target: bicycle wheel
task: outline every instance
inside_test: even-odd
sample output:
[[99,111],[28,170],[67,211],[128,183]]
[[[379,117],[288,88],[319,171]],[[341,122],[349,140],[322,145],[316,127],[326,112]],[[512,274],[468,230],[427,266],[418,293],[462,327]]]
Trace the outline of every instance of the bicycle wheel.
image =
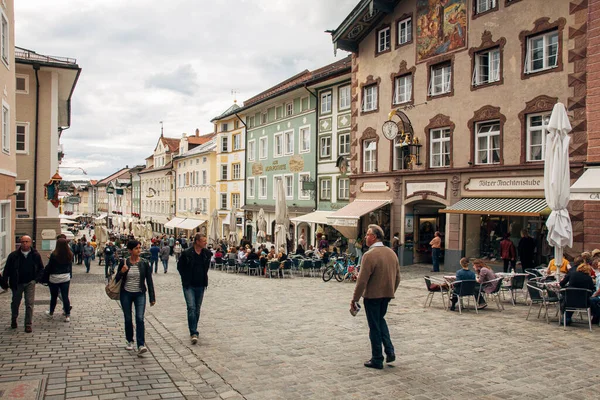
[[322,278],[324,282],[327,282],[331,280],[334,275],[334,273],[335,271],[333,266],[330,266],[323,271]]
[[344,269],[345,270],[342,265],[336,265],[335,268],[335,277],[338,282],[342,282],[344,279],[345,273]]

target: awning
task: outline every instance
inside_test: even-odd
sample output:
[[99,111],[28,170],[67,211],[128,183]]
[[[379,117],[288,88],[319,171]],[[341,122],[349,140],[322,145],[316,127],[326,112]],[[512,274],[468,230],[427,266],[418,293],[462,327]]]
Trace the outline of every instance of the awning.
[[332,213],[327,219],[329,225],[349,226],[356,227],[358,226],[358,220],[364,215],[381,207],[391,203],[391,200],[386,199],[384,200],[355,200],[344,207]]
[[94,218],[96,219],[105,219],[107,217],[107,213],[103,213],[99,214],[99,215]]
[[542,212],[548,208],[546,200],[542,198],[465,198],[445,209],[438,210],[443,213],[466,214],[473,214],[478,215],[482,214],[495,215],[520,216],[540,216]]
[[600,200],[600,168],[588,168],[583,174],[570,188],[571,193],[570,196],[570,200],[594,200],[596,201]]
[[176,228],[181,223],[185,220],[185,218],[175,217],[174,216],[171,220],[164,224],[164,227],[167,228]]
[[304,222],[309,223],[328,224],[327,217],[331,216],[334,212],[332,211],[314,211],[314,212],[290,219],[291,221],[296,223],[300,223]]
[[177,228],[181,229],[192,230],[206,222],[206,220],[202,220],[198,219],[189,218],[187,219],[177,225]]
[[65,224],[69,225],[70,224],[76,224],[79,222],[75,221],[65,218],[60,218],[60,224]]

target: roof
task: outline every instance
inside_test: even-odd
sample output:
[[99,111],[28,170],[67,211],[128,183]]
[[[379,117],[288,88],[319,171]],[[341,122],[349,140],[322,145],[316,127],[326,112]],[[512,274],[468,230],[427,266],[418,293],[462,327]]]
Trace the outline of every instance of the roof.
[[234,113],[241,108],[235,101],[234,104],[231,106],[225,111],[220,115],[216,117],[215,117],[210,121],[213,122],[219,120],[224,116],[226,116],[230,115]]
[[170,138],[161,136],[161,138],[160,138],[164,145],[168,148],[170,152],[178,152],[180,140],[179,138]]
[[172,167],[172,162],[170,162],[163,166],[158,168],[154,168],[153,166],[146,168],[138,172],[138,174],[142,174],[152,172],[164,170],[170,170]]
[[216,149],[216,138],[212,138],[214,139],[207,142],[202,145],[197,146],[190,150],[176,157],[175,158],[175,159],[179,159],[183,158],[200,154],[214,150],[215,147]]
[[187,139],[189,144],[201,145],[208,142],[209,141],[215,136],[215,133],[205,135],[201,136],[188,136]]
[[[244,109],[250,106],[258,103],[277,94],[285,91],[286,89],[294,87],[298,87],[298,85],[303,83],[309,80],[311,75],[309,70],[305,70],[300,73],[291,77],[284,81],[266,90],[251,98],[244,101]],[[225,113],[222,117],[226,116]]]
[[128,167],[124,168],[123,168],[109,176],[97,182],[97,185],[105,185],[129,171]]
[[16,62],[33,63],[62,68],[68,68],[79,69],[76,59],[65,57],[43,55],[35,52],[35,51],[15,46],[14,54]]

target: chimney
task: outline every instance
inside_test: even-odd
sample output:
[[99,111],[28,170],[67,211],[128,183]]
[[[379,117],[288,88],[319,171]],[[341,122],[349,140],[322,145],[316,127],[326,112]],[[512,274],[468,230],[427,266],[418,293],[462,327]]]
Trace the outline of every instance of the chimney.
[[199,129],[197,127],[195,131],[195,136],[198,137],[199,137],[200,133]]

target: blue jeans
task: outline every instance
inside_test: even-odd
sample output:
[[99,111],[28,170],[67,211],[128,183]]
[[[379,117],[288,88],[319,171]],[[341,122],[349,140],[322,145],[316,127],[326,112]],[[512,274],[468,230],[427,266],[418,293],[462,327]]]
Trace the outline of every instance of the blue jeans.
[[389,304],[390,298],[380,298],[376,299],[364,299],[364,306],[369,328],[369,337],[371,344],[372,354],[371,361],[375,364],[382,365],[384,359],[382,351],[382,344],[386,354],[387,355],[395,354],[395,350],[391,341],[387,324],[384,318]]
[[437,248],[432,248],[432,255],[433,271],[435,272],[439,272],[439,263],[440,253],[441,249]]
[[156,272],[157,274],[158,266],[158,258],[151,258],[150,262],[151,270],[153,269],[155,274]]
[[204,294],[206,287],[193,287],[189,286],[183,288],[184,297],[186,302],[187,308],[187,314],[188,324],[190,335],[198,335],[197,327],[200,316],[200,312]]
[[[591,313],[592,313],[594,317],[599,318],[600,316],[600,296],[595,296],[597,297],[592,297],[590,298],[591,308]],[[599,279],[598,277],[595,279]]]
[[63,309],[65,316],[70,316],[70,310],[71,310],[69,297],[69,293],[70,281],[59,283],[60,284],[49,283],[49,288],[51,296],[50,305],[50,314],[54,313],[57,303],[58,296],[60,291],[61,296],[63,305]]
[[90,262],[91,256],[87,256],[85,257],[84,258],[84,262],[86,269],[86,273],[89,273],[90,269]]
[[135,306],[135,314],[136,336],[137,346],[139,347],[145,345],[144,312],[145,314],[146,298],[145,293],[139,292],[128,292],[122,287],[120,291],[120,301],[124,316],[126,340],[129,342],[133,342],[133,331],[132,306]]
[[168,260],[161,260],[164,268],[164,272],[166,273],[168,269]]

